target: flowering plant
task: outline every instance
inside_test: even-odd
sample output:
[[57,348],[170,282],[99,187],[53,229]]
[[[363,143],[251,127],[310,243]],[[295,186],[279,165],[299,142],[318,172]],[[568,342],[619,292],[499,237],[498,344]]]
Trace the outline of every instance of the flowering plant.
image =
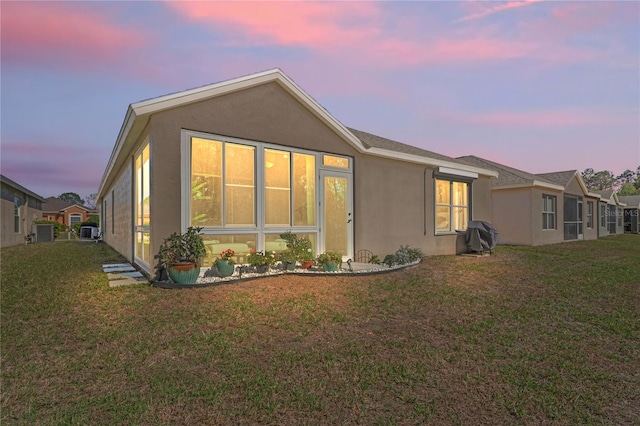
[[313,254],[311,246],[311,242],[308,238],[302,237],[298,238],[296,234],[292,234],[289,230],[286,233],[280,234],[280,238],[284,239],[287,243],[287,247],[292,256],[292,260],[296,260],[301,262],[313,260]]
[[276,259],[274,252],[268,253],[269,252],[256,251],[252,248],[248,257],[248,261],[251,266],[258,266],[271,265],[275,263]]
[[216,266],[218,262],[223,261],[227,261],[230,263],[234,263],[232,258],[235,254],[234,250],[230,249],[229,249],[222,251],[220,257],[216,259],[215,264]]

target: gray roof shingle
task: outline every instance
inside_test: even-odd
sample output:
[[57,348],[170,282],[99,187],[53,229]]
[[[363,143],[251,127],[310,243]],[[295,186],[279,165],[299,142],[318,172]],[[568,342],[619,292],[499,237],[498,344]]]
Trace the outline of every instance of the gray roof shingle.
[[537,174],[536,175],[544,178],[548,180],[566,187],[570,182],[575,175],[577,171],[575,170],[569,170],[567,171],[553,172]]
[[489,169],[498,172],[499,176],[495,179],[492,180],[492,186],[496,187],[516,185],[532,185],[536,182],[543,182],[549,184],[557,184],[541,176],[533,174],[517,169],[472,155],[456,158],[460,161],[469,165]]

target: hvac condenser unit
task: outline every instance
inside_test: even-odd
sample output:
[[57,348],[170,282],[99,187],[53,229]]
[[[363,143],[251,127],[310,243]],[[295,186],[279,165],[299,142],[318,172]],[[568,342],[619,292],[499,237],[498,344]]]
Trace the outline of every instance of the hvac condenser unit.
[[35,224],[35,242],[54,242],[54,224]]

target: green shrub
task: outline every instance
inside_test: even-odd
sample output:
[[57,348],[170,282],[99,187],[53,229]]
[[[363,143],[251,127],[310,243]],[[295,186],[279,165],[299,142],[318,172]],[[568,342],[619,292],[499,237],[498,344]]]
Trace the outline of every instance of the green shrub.
[[407,245],[406,247],[401,245],[399,249],[393,254],[388,255],[384,257],[383,263],[390,267],[396,265],[402,265],[416,262],[423,259],[424,255],[420,248],[411,248]]

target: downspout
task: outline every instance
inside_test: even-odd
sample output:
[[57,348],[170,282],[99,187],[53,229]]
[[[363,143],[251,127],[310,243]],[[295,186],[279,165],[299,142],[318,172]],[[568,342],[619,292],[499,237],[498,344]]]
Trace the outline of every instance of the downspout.
[[427,178],[427,169],[426,167],[424,171],[423,182],[423,220],[424,230],[423,236],[427,236],[427,204],[426,206],[427,200],[426,194]]

